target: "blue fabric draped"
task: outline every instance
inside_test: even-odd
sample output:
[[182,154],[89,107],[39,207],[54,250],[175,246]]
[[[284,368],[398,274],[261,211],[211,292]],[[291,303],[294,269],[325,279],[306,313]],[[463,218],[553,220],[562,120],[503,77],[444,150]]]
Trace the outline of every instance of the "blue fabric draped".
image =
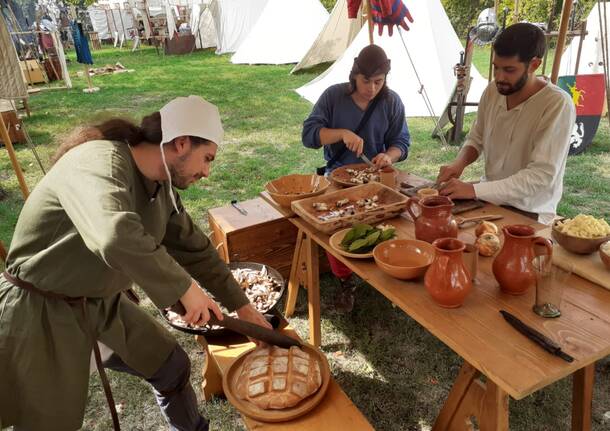
[[75,21],[74,20],[71,24],[72,35],[77,56],[77,61],[82,64],[93,64],[93,62],[86,35],[84,33],[82,28],[82,24]]

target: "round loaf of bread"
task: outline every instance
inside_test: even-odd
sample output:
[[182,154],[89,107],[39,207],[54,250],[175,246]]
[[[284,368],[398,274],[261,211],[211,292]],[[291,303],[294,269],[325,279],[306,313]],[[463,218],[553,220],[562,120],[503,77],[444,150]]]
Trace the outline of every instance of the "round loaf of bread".
[[241,399],[248,400],[261,409],[283,409],[292,407],[316,392],[320,388],[322,381],[319,363],[315,357],[295,346],[285,349],[275,346],[259,347],[252,351],[244,361],[241,368],[238,372],[238,381],[235,394]]

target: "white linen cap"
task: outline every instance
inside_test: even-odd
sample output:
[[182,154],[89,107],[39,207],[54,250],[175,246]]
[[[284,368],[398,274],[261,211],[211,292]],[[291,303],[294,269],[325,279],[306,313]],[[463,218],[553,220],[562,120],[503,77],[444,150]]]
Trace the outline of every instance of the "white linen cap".
[[205,100],[199,96],[191,95],[187,97],[178,97],[174,99],[161,108],[160,113],[161,117],[162,143],[167,143],[180,136],[193,136],[208,140],[221,145],[224,134],[218,108]]

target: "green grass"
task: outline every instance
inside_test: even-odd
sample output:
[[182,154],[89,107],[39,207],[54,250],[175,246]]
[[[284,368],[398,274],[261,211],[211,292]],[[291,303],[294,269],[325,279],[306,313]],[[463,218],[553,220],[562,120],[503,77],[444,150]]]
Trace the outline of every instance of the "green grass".
[[[93,78],[102,91],[91,95],[82,93],[84,78],[73,78],[75,89],[46,91],[31,97],[32,116],[25,123],[43,159],[47,162],[64,134],[75,126],[112,114],[137,118],[159,108],[171,98],[181,95],[198,94],[219,105],[226,131],[227,145],[222,148],[214,165],[211,177],[183,193],[185,204],[196,220],[207,230],[206,209],[227,204],[232,197],[241,200],[256,196],[266,181],[291,172],[309,172],[322,163],[321,153],[303,148],[300,141],[301,125],[312,107],[292,90],[314,78],[323,68],[294,76],[287,74],[292,66],[240,66],[231,64],[228,56],[216,56],[211,50],[178,57],[157,55],[154,49],[147,48],[135,53],[110,49],[93,52],[97,66],[118,61],[136,72]],[[334,314],[331,305],[336,286],[328,276],[322,276],[322,308],[323,350],[329,359],[333,374],[350,397],[378,430],[423,430],[429,428],[441,406],[461,365],[460,358],[369,286],[362,284],[357,291],[355,311],[347,316]],[[565,180],[565,194],[558,211],[568,217],[581,211],[610,219],[610,144],[608,122],[604,120],[592,147],[584,155],[569,158]],[[570,380],[565,379],[519,402],[511,402],[511,430],[568,430],[570,426]],[[121,418],[124,429],[135,430],[167,429],[146,384],[137,379],[110,372],[116,400],[125,405]],[[408,120],[413,139],[411,154],[401,168],[433,179],[440,165],[454,159],[457,147],[444,148],[429,136],[433,123],[428,119],[417,118]],[[6,245],[10,241],[23,200],[7,157],[0,155],[0,187],[9,194],[0,204],[0,238]],[[610,362],[605,360],[598,363],[594,403],[594,430],[608,429],[608,422],[603,422],[603,413],[610,408]],[[110,422],[98,378],[93,375],[84,430],[110,430]],[[240,417],[226,401],[218,399],[201,405],[216,430],[243,429]],[[26,173],[28,185],[33,188],[42,176],[30,151],[25,146],[17,146],[18,157]],[[193,360],[193,384],[199,393],[202,356],[191,337],[176,333]],[[307,336],[306,298],[302,292],[296,314],[291,323],[303,337]],[[474,60],[483,75],[487,75],[488,49],[477,49]],[[481,174],[481,165],[477,164],[467,171],[467,177],[473,179]],[[69,68],[74,73],[82,68],[75,64]],[[467,128],[474,117],[468,116]]]

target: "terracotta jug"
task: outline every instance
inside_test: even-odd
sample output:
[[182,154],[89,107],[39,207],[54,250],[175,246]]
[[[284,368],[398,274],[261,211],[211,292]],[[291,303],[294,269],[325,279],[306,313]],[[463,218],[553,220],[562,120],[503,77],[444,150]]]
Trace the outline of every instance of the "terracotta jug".
[[[420,201],[417,197],[410,198],[407,202],[407,210],[413,219],[415,224],[415,233],[416,239],[426,241],[430,243],[439,238],[457,238],[458,232],[458,226],[452,215],[451,210],[454,205],[450,198],[443,196],[431,196],[425,198]],[[413,209],[415,207],[419,208],[418,217]]]
[[457,239],[449,238],[442,238],[434,241],[433,243],[436,253],[435,259],[425,274],[424,283],[426,288],[436,303],[442,307],[449,308],[456,308],[461,306],[465,298],[472,288],[472,277],[470,271],[465,265],[463,259],[463,252],[465,248],[465,244]]
[[547,239],[539,236],[535,236],[535,229],[527,225],[511,225],[503,227],[504,241],[503,246],[493,263],[492,267],[493,273],[500,286],[501,290],[506,293],[516,295],[524,294],[530,287],[535,285],[535,275],[531,267],[531,262],[536,255],[534,248],[534,244],[543,246],[546,252],[545,254],[552,255],[552,243]]

